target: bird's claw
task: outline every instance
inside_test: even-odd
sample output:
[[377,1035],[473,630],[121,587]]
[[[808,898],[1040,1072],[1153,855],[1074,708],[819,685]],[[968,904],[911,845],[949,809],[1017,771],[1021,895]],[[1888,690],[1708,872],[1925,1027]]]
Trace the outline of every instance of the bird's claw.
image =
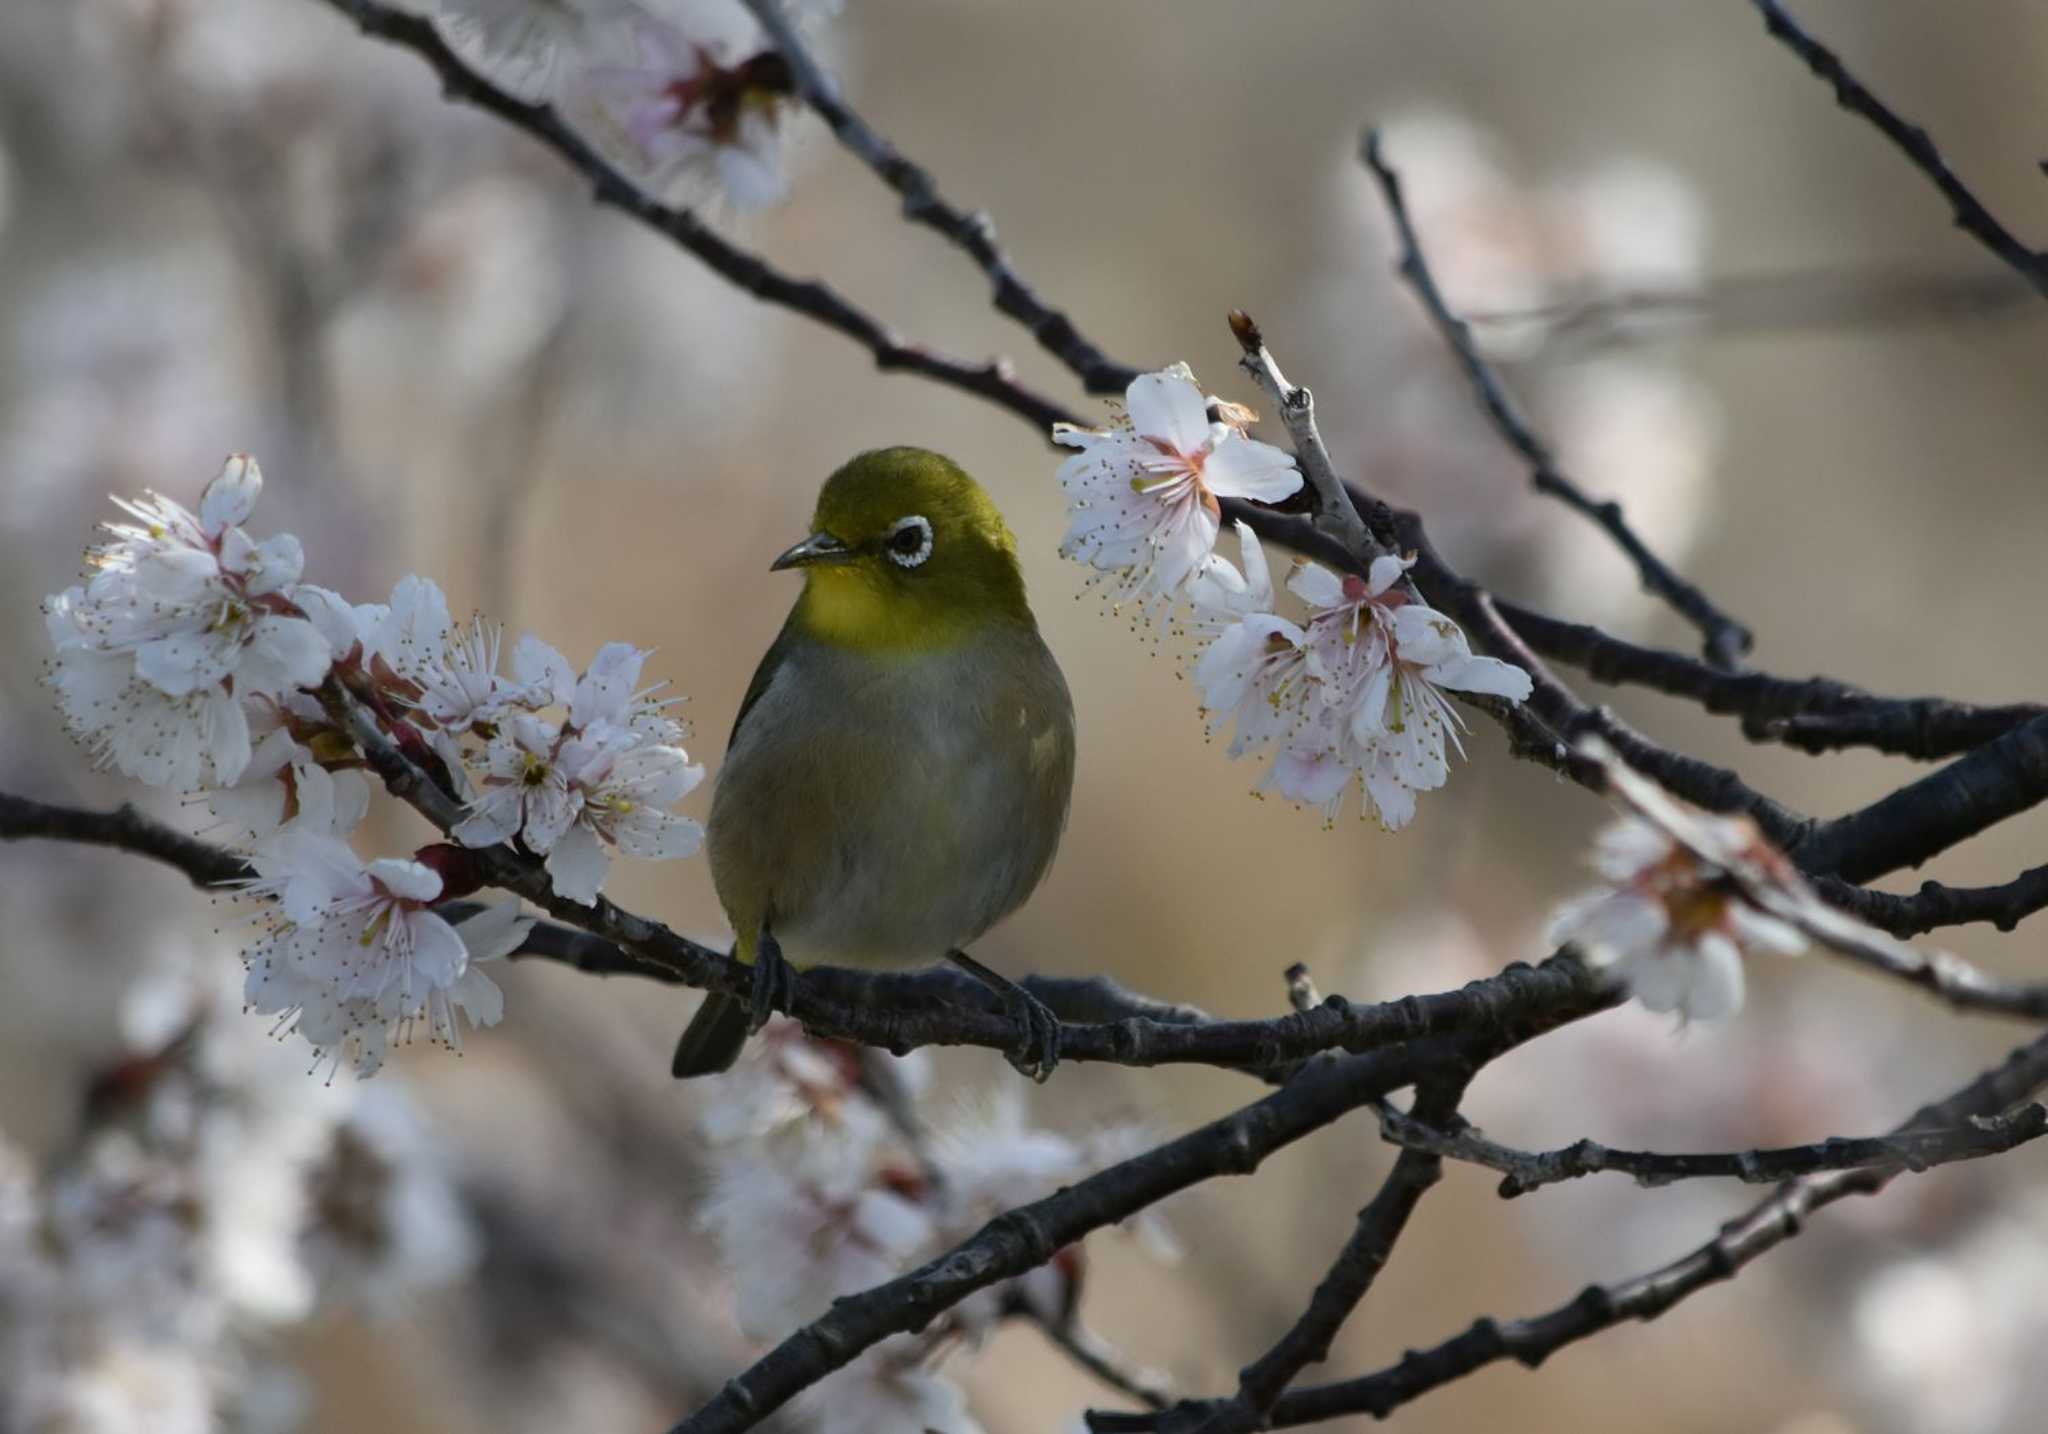
[[797,979],[796,972],[783,956],[773,936],[764,929],[755,955],[748,1032],[749,1036],[758,1034],[778,1008],[787,1012],[793,1004]]
[[1005,1056],[1014,1068],[1036,1083],[1043,1083],[1057,1066],[1060,1056],[1060,1021],[1050,1008],[1019,986],[1012,985],[1003,997],[1008,1018],[1018,1027],[1019,1045]]

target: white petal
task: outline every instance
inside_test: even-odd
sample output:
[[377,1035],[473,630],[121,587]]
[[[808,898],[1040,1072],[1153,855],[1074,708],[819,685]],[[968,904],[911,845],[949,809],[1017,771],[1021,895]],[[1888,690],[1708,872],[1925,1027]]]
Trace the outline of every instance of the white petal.
[[1292,456],[1278,447],[1241,436],[1237,431],[1219,423],[1210,429],[1215,446],[1204,465],[1202,475],[1205,485],[1216,495],[1239,497],[1275,504],[1300,490],[1304,480]]
[[583,793],[568,788],[557,772],[540,785],[526,790],[524,836],[528,845],[537,852],[548,853],[574,825],[583,805]]
[[522,915],[518,901],[496,903],[457,924],[456,929],[468,950],[470,962],[499,959],[508,956],[520,946],[534,925],[534,920]]
[[237,689],[267,695],[320,685],[333,661],[333,652],[311,620],[268,615],[258,618],[237,670]]
[[218,690],[206,696],[200,738],[214,771],[214,780],[216,785],[232,785],[239,777],[250,759],[251,747],[247,719],[241,703],[229,693]]
[[1488,657],[1467,655],[1433,667],[1425,675],[1439,686],[1460,691],[1498,696],[1515,701],[1526,701],[1534,689],[1528,672],[1513,664]]
[[1314,562],[1305,562],[1298,565],[1290,575],[1286,585],[1289,591],[1313,609],[1332,609],[1346,605],[1343,580],[1338,574]]
[[243,567],[237,570],[247,573],[247,591],[253,595],[262,595],[281,590],[297,582],[303,571],[305,554],[298,538],[288,533],[279,533],[259,544]]
[[203,492],[200,508],[200,521],[208,537],[218,537],[226,528],[246,523],[261,490],[262,476],[256,461],[247,454],[229,455],[224,467]]
[[1134,432],[1146,438],[1157,440],[1183,456],[1204,452],[1209,441],[1209,423],[1203,393],[1190,379],[1167,373],[1150,373],[1137,376],[1126,389],[1126,406]]
[[529,689],[530,699],[535,706],[570,705],[577,685],[573,668],[561,653],[534,633],[525,633],[513,651],[511,664],[514,677]]
[[596,834],[587,826],[578,824],[562,835],[548,854],[546,865],[554,892],[570,900],[585,904],[595,901],[608,870],[610,858]]
[[1698,942],[1683,1012],[1690,1020],[1713,1021],[1735,1013],[1742,1006],[1745,992],[1745,974],[1740,953],[1732,942],[1716,933],[1709,933]]
[[288,596],[319,632],[335,655],[344,657],[361,639],[362,633],[357,621],[357,610],[336,592],[314,585],[301,583],[294,586]]
[[1376,598],[1396,585],[1414,563],[1414,558],[1403,559],[1392,555],[1386,555],[1374,560],[1368,571],[1368,594]]
[[135,652],[135,674],[170,696],[182,696],[219,684],[233,668],[238,653],[235,645],[217,632],[185,632],[145,642]]
[[473,805],[468,816],[453,828],[451,834],[461,844],[474,848],[488,847],[507,841],[519,830],[523,820],[523,802],[520,788],[512,783],[488,787],[483,798]]
[[627,706],[638,687],[647,652],[626,643],[612,642],[602,647],[574,691],[570,716],[571,726],[586,728],[599,721],[623,724]]
[[393,896],[414,901],[431,901],[440,895],[443,881],[433,869],[414,861],[391,858],[380,858],[369,862],[367,869],[369,876]]
[[[413,938],[412,969],[433,990],[446,989],[464,972],[468,958],[467,949],[456,929],[440,916],[428,911],[415,911],[404,914]],[[412,994],[417,997],[426,994],[415,990]]]

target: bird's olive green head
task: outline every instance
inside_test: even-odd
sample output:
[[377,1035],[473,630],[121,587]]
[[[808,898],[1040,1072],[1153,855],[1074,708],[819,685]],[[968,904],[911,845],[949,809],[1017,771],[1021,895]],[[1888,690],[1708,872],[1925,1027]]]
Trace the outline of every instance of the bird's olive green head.
[[1032,624],[1013,537],[989,495],[957,465],[937,453],[913,447],[894,447],[859,454],[828,478],[820,493],[811,535],[775,559],[773,569],[803,568],[807,582],[793,619],[802,630],[817,638],[875,651],[921,651],[967,641],[990,623]]

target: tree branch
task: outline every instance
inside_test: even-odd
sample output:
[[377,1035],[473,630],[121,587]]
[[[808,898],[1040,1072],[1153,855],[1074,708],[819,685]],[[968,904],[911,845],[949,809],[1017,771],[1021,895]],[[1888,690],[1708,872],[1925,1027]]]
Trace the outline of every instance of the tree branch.
[[992,283],[994,307],[1023,326],[1041,346],[1079,378],[1088,393],[1120,395],[1139,371],[1110,359],[1078,330],[1065,313],[1046,304],[1016,271],[998,242],[994,222],[986,212],[967,213],[946,201],[930,172],[906,157],[867,123],[845,100],[836,81],[813,56],[777,0],[745,0],[795,76],[798,92],[844,145],[900,196],[905,219],[932,229],[970,256]]
[[[1733,1277],[1740,1269],[1803,1230],[1812,1213],[1845,1197],[1881,1191],[1899,1171],[1867,1167],[1805,1176],[1724,1226],[1717,1236],[1689,1254],[1654,1271],[1613,1286],[1590,1285],[1569,1303],[1541,1315],[1505,1322],[1483,1317],[1464,1333],[1430,1349],[1410,1352],[1394,1365],[1358,1378],[1288,1393],[1274,1407],[1269,1427],[1291,1427],[1358,1413],[1383,1420],[1397,1408],[1488,1365],[1511,1358],[1532,1369],[1560,1349],[1628,1320],[1652,1320],[1700,1289]],[[1956,1127],[1978,1117],[1995,1117],[2048,1083],[2048,1036],[2043,1036],[1938,1105],[1923,1109],[1899,1128],[1899,1132]],[[1090,1415],[1091,1428],[1100,1434],[1157,1429],[1157,1415]]]
[[1578,667],[1597,682],[1638,686],[1693,701],[1709,712],[1743,717],[1743,731],[1751,740],[1781,742],[1816,755],[1846,747],[1865,746],[1896,755],[1932,761],[1972,750],[2047,712],[2048,708],[2032,702],[1981,707],[1937,697],[1887,698],[1825,676],[1792,679],[1755,671],[1731,672],[1674,651],[1638,645],[1589,625],[1565,621],[1503,601],[1497,605],[1504,618],[1539,654]]
[[2036,717],[1944,767],[1867,806],[1818,825],[1786,851],[1805,869],[1860,884],[1901,868],[1916,867],[1937,854],[2048,798],[2048,715]]
[[[1434,1151],[1404,1148],[1372,1200],[1359,1212],[1353,1232],[1319,1283],[1301,1317],[1265,1354],[1241,1371],[1238,1392],[1228,1400],[1185,1403],[1162,1414],[1155,1426],[1164,1434],[1247,1434],[1266,1427],[1273,1405],[1306,1366],[1327,1360],[1331,1343],[1378,1278],[1419,1201],[1440,1179],[1441,1157]],[[1416,1105],[1426,1121],[1452,1121],[1463,1094],[1470,1070],[1439,1077],[1419,1087]]]
[[1231,329],[1241,348],[1240,367],[1251,376],[1276,407],[1292,441],[1298,461],[1315,497],[1314,525],[1367,564],[1385,551],[1368,532],[1340,476],[1336,471],[1316,423],[1313,396],[1307,388],[1289,384],[1267,347],[1260,329],[1250,315],[1239,309],[1229,315]]
[[1925,130],[1901,117],[1854,76],[1834,52],[1805,32],[1777,0],[1752,0],[1763,17],[1767,32],[1790,48],[1815,75],[1833,88],[1838,106],[1871,122],[1935,187],[1950,205],[1955,225],[1973,237],[2028,282],[2038,294],[2048,298],[2048,256],[2029,248],[2004,227],[1952,170]]
[[2048,907],[2048,865],[2033,867],[2003,885],[1962,889],[1927,880],[1911,895],[1871,891],[1831,877],[1814,878],[1815,890],[1824,900],[1863,921],[1902,939],[1938,928],[1974,922],[1990,922],[2001,932],[2013,931],[2020,920]]
[[240,858],[225,849],[185,835],[126,804],[106,813],[44,803],[0,792],[0,840],[50,839],[122,850],[149,857],[181,871],[196,887],[209,888],[228,886],[248,879],[255,874]]
[[1613,998],[1571,994],[1553,1002],[1525,1001],[1502,1007],[1498,1024],[1447,1043],[1416,1043],[1370,1054],[1308,1064],[1275,1094],[1047,1197],[998,1215],[971,1238],[919,1268],[864,1293],[836,1300],[828,1313],[791,1335],[725,1386],[712,1401],[675,1427],[671,1434],[732,1434],[750,1428],[801,1391],[892,1334],[917,1330],[969,1294],[1046,1262],[1059,1249],[1188,1187],[1224,1174],[1252,1174],[1268,1155],[1403,1085],[1478,1066],[1516,1045],[1603,1007]]
[[1378,184],[1398,234],[1401,251],[1397,269],[1417,295],[1453,353],[1497,433],[1530,465],[1532,485],[1538,492],[1555,497],[1600,526],[1631,559],[1645,588],[1665,601],[1701,633],[1707,659],[1720,667],[1734,668],[1753,643],[1749,630],[1717,607],[1697,586],[1685,580],[1654,554],[1628,524],[1618,502],[1594,500],[1560,469],[1553,454],[1529,427],[1474,344],[1469,327],[1448,307],[1426,262],[1405,203],[1400,178],[1383,158],[1378,131],[1368,130],[1361,155]]
[[654,201],[591,146],[549,106],[528,104],[493,85],[450,49],[428,21],[374,0],[323,0],[352,21],[364,33],[415,52],[439,74],[446,97],[482,109],[552,148],[590,182],[595,202],[620,210],[659,232],[755,298],[813,319],[865,348],[883,372],[911,372],[958,390],[972,393],[1018,415],[1048,437],[1053,423],[1075,421],[1063,407],[1019,382],[1005,359],[970,364],[900,336],[821,280],[791,278],[756,255],[726,242],[691,212]]
[[1545,1186],[1604,1172],[1626,1173],[1643,1187],[1658,1187],[1686,1179],[1729,1178],[1762,1185],[1820,1172],[1871,1168],[1919,1173],[1938,1165],[1999,1154],[2048,1133],[2048,1109],[2035,1102],[2000,1116],[1972,1117],[1961,1125],[1858,1138],[1833,1137],[1807,1145],[1723,1153],[1677,1154],[1613,1149],[1587,1138],[1547,1152],[1529,1152],[1498,1144],[1462,1122],[1432,1124],[1381,1101],[1377,1107],[1384,1139],[1403,1148],[1475,1164],[1503,1173],[1500,1196],[1511,1199]]

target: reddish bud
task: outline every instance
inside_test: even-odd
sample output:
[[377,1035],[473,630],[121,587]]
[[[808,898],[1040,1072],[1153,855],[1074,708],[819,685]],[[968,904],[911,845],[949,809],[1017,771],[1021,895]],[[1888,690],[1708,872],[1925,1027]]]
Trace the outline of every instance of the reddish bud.
[[441,900],[457,899],[473,894],[485,884],[475,852],[468,848],[450,843],[434,843],[415,851],[412,859],[434,871],[442,880]]

